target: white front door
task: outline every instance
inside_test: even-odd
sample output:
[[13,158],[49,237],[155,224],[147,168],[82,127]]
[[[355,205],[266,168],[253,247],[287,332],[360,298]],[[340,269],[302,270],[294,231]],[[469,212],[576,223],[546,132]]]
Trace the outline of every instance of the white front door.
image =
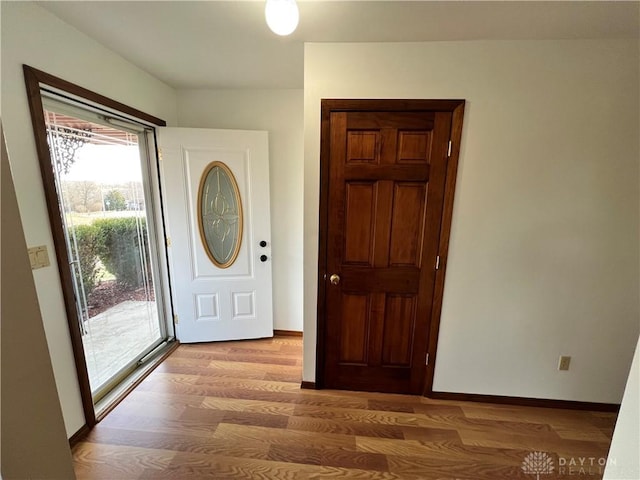
[[185,343],[268,337],[273,336],[268,137],[268,132],[177,128],[160,128],[158,140],[167,235],[168,236],[171,285],[178,340]]

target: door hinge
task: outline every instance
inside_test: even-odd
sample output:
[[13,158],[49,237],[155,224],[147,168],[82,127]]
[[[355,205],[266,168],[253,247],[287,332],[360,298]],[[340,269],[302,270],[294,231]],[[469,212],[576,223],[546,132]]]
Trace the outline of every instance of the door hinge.
[[425,365],[427,365],[428,367],[429,363],[429,353],[426,353]]
[[174,322],[174,324],[178,324],[179,322],[179,318],[177,314],[174,314],[173,318]]
[[167,247],[171,247],[171,238],[167,236],[166,239],[166,245]]
[[159,147],[157,151],[158,151],[158,157],[159,161],[163,161],[163,151],[161,147]]
[[440,264],[440,257],[439,254],[436,258],[435,266],[435,270],[439,270]]
[[448,150],[447,157],[449,157],[451,156],[452,148],[452,143],[451,139],[448,143]]

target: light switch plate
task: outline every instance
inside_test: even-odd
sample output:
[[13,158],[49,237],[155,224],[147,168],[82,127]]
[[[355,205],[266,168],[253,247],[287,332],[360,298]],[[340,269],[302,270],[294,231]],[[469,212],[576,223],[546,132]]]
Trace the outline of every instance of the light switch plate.
[[50,264],[47,247],[45,246],[36,246],[28,249],[29,257],[32,269],[37,269],[49,266]]

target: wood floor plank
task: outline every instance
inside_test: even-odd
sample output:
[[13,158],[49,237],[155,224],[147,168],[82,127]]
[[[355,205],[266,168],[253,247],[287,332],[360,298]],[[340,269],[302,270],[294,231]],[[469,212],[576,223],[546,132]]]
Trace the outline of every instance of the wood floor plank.
[[388,467],[385,455],[351,451],[338,448],[318,448],[301,445],[271,445],[269,452],[269,460],[314,465],[320,465],[334,467],[363,469],[365,470],[388,471]]
[[279,372],[286,373],[300,373],[300,367],[293,365],[277,365],[266,363],[250,363],[242,361],[226,360],[212,360],[207,363],[206,366],[214,371],[217,369],[229,369],[245,371],[259,371],[267,373]]
[[465,415],[461,407],[454,405],[426,404],[421,403],[412,406],[414,413],[418,413],[426,415],[435,416],[455,416],[464,417]]
[[[176,374],[193,375],[197,375],[201,378],[215,377],[222,378],[238,378],[238,369],[213,369],[209,367],[203,366],[196,367],[191,365],[165,363],[157,368],[157,372]],[[266,372],[247,369],[242,374],[243,378],[258,380],[263,380],[267,374]],[[283,378],[287,374],[282,374]],[[197,364],[198,360],[195,361]]]
[[269,445],[268,460],[291,463],[295,463],[311,465],[322,465],[322,449],[304,445],[276,445]]
[[357,437],[356,442],[356,451],[383,454],[389,457],[412,457],[453,462],[463,462],[467,461],[490,464],[513,466],[520,466],[524,458],[531,450],[508,448],[499,449],[465,445],[455,441],[424,442],[411,440],[395,441],[384,439]]
[[201,386],[195,390],[206,394],[209,397],[231,398],[259,400],[269,402],[278,402],[315,407],[320,409],[344,406],[348,408],[358,408],[362,406],[365,401],[349,398],[343,399],[333,396],[331,397],[309,394],[303,391],[286,393],[284,392],[274,392],[233,388],[226,388],[223,386]]
[[600,442],[608,442],[610,437],[604,433],[602,429],[595,426],[587,425],[576,427],[554,426],[553,429],[562,439],[581,440]]
[[425,475],[425,471],[430,477],[443,478],[449,478],[453,477],[457,480],[510,480],[522,477],[521,465],[515,466],[498,465],[491,463],[483,463],[467,461],[457,461],[411,456],[389,456],[387,459],[390,471],[397,474],[404,475],[410,474],[416,476]]
[[[242,362],[247,363],[267,363],[277,365],[292,365],[294,366],[298,364],[298,359],[291,356],[278,356],[278,352],[273,352],[269,355],[263,354],[255,354],[242,355]],[[227,361],[239,361],[238,359],[233,352],[210,352],[194,350],[187,352],[182,352],[181,355],[184,358],[193,358],[210,361],[218,360]]]
[[480,419],[471,419],[454,415],[428,415],[412,414],[401,412],[377,411],[348,408],[322,408],[306,405],[297,405],[293,415],[322,418],[340,421],[351,421],[367,423],[376,423],[412,427],[420,427],[440,429],[459,429],[487,431],[492,431],[497,433],[520,432],[524,431],[533,434],[546,433],[558,437],[547,424],[530,423],[507,421],[492,421]]
[[[140,431],[151,432],[160,435],[180,435],[184,434],[197,436],[210,437],[218,424],[212,420],[207,423],[185,419],[173,420],[173,419],[132,416],[121,414],[115,415],[108,415],[99,425],[112,428],[129,429],[135,429]],[[223,412],[218,412],[220,421],[224,416]]]
[[187,407],[184,405],[177,402],[173,404],[169,404],[157,402],[141,402],[134,399],[127,399],[127,401],[122,402],[116,407],[119,415],[123,415],[131,417],[151,417],[169,419],[177,419],[181,417]]
[[184,395],[176,394],[164,395],[153,392],[145,391],[136,387],[119,405],[125,404],[129,402],[135,402],[149,405],[156,404],[166,406],[185,407],[189,406],[194,407],[200,406],[206,397],[199,395]]
[[[411,440],[394,440],[378,438],[364,437],[356,437],[356,447],[357,451],[399,456],[427,456],[432,455],[436,452],[440,452],[444,449],[441,447],[434,447],[434,443],[427,443]],[[448,442],[438,442],[446,444]]]
[[159,370],[152,375],[146,378],[141,384],[173,384],[184,385],[182,384],[195,385],[201,378],[201,376],[193,373],[180,373],[178,374]]
[[387,411],[407,413],[415,413],[415,409],[413,404],[407,403],[401,403],[389,401],[377,400],[369,400],[368,407],[370,410]]
[[228,388],[237,388],[241,389],[265,391],[269,392],[298,393],[300,390],[299,385],[289,382],[281,382],[258,380],[247,378],[240,378],[237,376],[234,378],[230,378],[214,376],[198,376],[194,383],[196,385],[218,386]]
[[337,421],[352,421],[356,422],[403,426],[423,426],[428,427],[433,426],[435,422],[422,418],[420,415],[397,412],[381,411],[375,411],[364,409],[353,408],[345,404],[343,408],[338,401],[338,405],[319,405],[299,404],[295,406],[294,415],[311,417],[329,419]]
[[73,449],[74,465],[77,480],[109,480],[120,479],[132,480],[150,472],[157,474],[164,471],[168,468],[176,454],[174,451],[114,445],[85,443],[81,443]]
[[[522,460],[533,451],[547,452],[558,464],[559,458],[606,457],[617,415],[609,413],[526,407],[428,399],[424,397],[381,393],[300,389],[302,338],[286,337],[263,340],[182,345],[107,416],[72,450],[78,479],[141,480],[247,479],[282,480],[339,478],[375,480],[501,480],[523,478]],[[597,472],[590,479],[602,478]]]
[[270,356],[276,351],[280,358],[291,358],[297,360],[299,356],[300,352],[296,350],[297,351],[290,351],[290,349],[284,349],[280,347],[274,350],[270,349],[269,350],[265,350],[258,348],[245,348],[234,346],[228,350],[228,354],[242,354],[243,356],[254,355],[259,356],[263,355]]
[[280,351],[284,353],[290,353],[295,354],[299,356],[301,356],[303,351],[301,344],[297,343],[290,343],[288,344],[280,344]]
[[269,446],[262,443],[233,442],[228,439],[219,439],[194,435],[159,435],[153,432],[105,427],[94,429],[93,433],[87,437],[87,441],[96,444],[101,444],[136,447],[149,449],[196,453],[206,455],[224,455],[242,458],[253,458],[264,459],[268,458]]
[[284,373],[274,372],[272,373],[266,373],[263,378],[264,380],[269,381],[287,382],[294,383],[299,385],[302,380],[301,374],[298,372],[288,373]]
[[461,407],[466,417],[488,420],[542,423],[559,426],[579,426],[595,421],[592,412],[576,410],[554,409],[538,407],[522,407],[507,405],[477,405],[469,403]]
[[606,457],[609,446],[609,442],[596,442],[580,440],[569,440],[560,438],[515,434],[505,434],[499,435],[478,431],[461,431],[459,432],[464,444],[497,448],[514,448],[525,449],[531,451],[552,451],[567,457],[582,456]]
[[258,426],[283,429],[287,428],[289,417],[284,415],[279,415],[267,413],[251,412],[244,412],[226,411],[221,423],[254,426]]
[[462,442],[460,436],[455,428],[451,428],[447,429],[441,428],[413,427],[401,427],[405,440],[416,440],[424,442],[440,442],[445,441]]
[[272,445],[293,445],[300,444],[322,448],[341,448],[356,451],[356,440],[354,436],[350,436],[330,433],[323,433],[288,430],[264,427],[226,424],[219,425],[213,435],[216,438],[228,438],[239,441],[246,440],[260,441]]
[[147,480],[184,479],[207,479],[224,480],[229,479],[260,480],[298,480],[344,478],[360,480],[429,480],[423,476],[405,475],[401,476],[390,472],[350,468],[272,461],[245,459],[219,456],[213,457],[194,454],[178,453],[167,469],[161,473],[151,470],[138,478]]
[[365,436],[387,438],[404,439],[404,432],[402,428],[388,425],[370,424],[365,424],[357,422],[340,422],[336,421],[310,417],[293,416],[288,419],[287,428],[294,430],[323,433],[335,433],[345,435]]
[[278,415],[292,415],[294,411],[295,405],[282,402],[270,402],[250,399],[246,399],[210,397],[204,397],[200,408],[208,408],[220,410],[260,413],[268,413]]
[[184,344],[184,348],[182,353],[196,352],[198,351],[208,353],[213,351],[218,352],[228,352],[232,349],[241,350],[243,349],[266,352],[279,352],[281,345],[272,341],[258,343],[253,341],[235,340],[237,341],[231,340],[232,341],[220,342],[202,343]]
[[387,459],[385,455],[363,452],[353,452],[340,449],[321,449],[321,465],[325,466],[372,471],[388,472],[389,468],[387,463]]

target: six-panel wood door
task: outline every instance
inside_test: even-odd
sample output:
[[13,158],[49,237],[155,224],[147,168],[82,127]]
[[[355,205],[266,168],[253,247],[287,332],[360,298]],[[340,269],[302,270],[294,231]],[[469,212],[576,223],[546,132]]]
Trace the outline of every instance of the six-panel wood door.
[[452,113],[439,111],[336,111],[329,115],[329,151],[326,250],[325,321],[323,384],[328,388],[422,394],[425,383],[425,358],[428,345],[444,197]]

